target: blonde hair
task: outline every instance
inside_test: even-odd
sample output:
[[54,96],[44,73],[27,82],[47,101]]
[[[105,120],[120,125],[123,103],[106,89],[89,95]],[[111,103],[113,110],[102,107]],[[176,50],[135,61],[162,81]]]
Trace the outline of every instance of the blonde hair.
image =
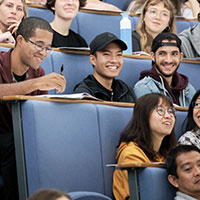
[[[21,0],[21,1],[23,5],[24,16],[23,19],[27,17],[28,16],[27,5],[26,0]],[[5,0],[0,0],[0,6],[4,1]]]
[[170,15],[169,26],[167,27],[169,32],[176,33],[176,28],[174,8],[170,0],[147,0],[145,3],[141,13],[139,22],[136,30],[140,37],[141,51],[146,51],[144,52],[150,53],[151,49],[152,41],[153,41],[153,37],[149,34],[147,32],[145,26],[144,18],[148,8],[152,5],[155,5],[162,2],[166,8],[170,11]]

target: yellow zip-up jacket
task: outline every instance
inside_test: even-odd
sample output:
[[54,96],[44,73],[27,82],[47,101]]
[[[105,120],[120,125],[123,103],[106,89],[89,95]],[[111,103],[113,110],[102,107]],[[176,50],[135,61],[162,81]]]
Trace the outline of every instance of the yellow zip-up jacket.
[[[119,147],[117,152],[117,156],[116,157],[117,163],[135,163],[133,162],[140,163],[152,163],[143,151],[137,144],[133,142],[129,142],[128,144],[124,142],[122,142]],[[113,180],[113,192],[116,199],[117,200],[125,200],[128,196],[129,198],[129,190],[128,179],[128,175],[126,170],[122,170],[118,169],[114,171]],[[157,159],[157,162],[164,162],[164,158],[162,157],[161,157]]]

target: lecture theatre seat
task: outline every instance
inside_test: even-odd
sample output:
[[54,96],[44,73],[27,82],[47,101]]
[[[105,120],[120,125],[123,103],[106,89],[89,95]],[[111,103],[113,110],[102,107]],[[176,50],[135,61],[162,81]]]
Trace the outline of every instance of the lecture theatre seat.
[[96,35],[100,34],[104,32],[110,32],[114,34],[118,37],[120,37],[120,22],[121,16],[119,15],[101,14],[93,13],[79,12],[78,16],[77,14],[77,18],[79,29],[79,34],[86,40],[88,44],[96,37]]
[[[15,122],[15,132],[14,132],[16,144],[17,163],[19,186],[19,191],[21,196],[21,200],[25,200],[26,197],[32,194],[37,190],[43,188],[56,188],[76,195],[81,192],[87,192],[84,194],[96,195],[93,193],[98,193],[100,197],[113,199],[112,190],[112,176],[114,169],[113,167],[108,167],[105,165],[116,163],[115,158],[119,138],[122,131],[128,123],[132,116],[133,111],[133,107],[114,106],[108,105],[102,105],[91,103],[64,103],[33,100],[21,102],[21,114],[19,119],[14,119]],[[180,127],[186,113],[185,111],[177,111],[177,120],[176,124],[177,130],[177,134],[181,136],[181,130],[177,128]],[[17,122],[20,126],[16,126]]]
[[66,85],[66,90],[63,92],[66,93],[73,93],[73,90],[76,84],[77,84],[80,82],[90,74],[94,73],[93,72],[93,68],[92,65],[89,60],[89,55],[85,54],[80,54],[66,53],[58,52],[54,51],[54,52],[51,56],[52,63],[53,67],[53,71],[57,73],[60,73],[60,70],[62,63],[64,67],[64,69],[63,73],[65,77],[67,82]]
[[167,176],[167,172],[165,168],[149,167],[145,167],[147,168],[138,168],[137,170],[138,174],[138,178],[140,194],[140,200],[148,200],[146,199],[153,200],[172,200],[174,199],[176,190],[175,189],[168,181]]

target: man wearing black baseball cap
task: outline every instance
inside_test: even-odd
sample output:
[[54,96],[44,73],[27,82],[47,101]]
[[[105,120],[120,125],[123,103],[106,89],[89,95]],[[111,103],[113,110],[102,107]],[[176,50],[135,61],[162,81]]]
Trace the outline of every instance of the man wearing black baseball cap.
[[181,49],[181,41],[176,34],[171,33],[167,32],[164,32],[157,35],[154,39],[152,43],[151,53],[150,53],[152,60],[152,68],[148,70],[142,71],[140,75],[140,80],[135,84],[134,89],[135,94],[137,99],[145,94],[155,92],[164,94],[170,97],[170,98],[174,104],[184,107],[188,107],[190,102],[192,98],[195,93],[195,89],[189,82],[188,77],[184,75],[177,72],[178,69],[183,56]]
[[90,75],[86,78],[74,88],[74,93],[79,93],[86,92],[98,98],[106,101],[129,102],[135,102],[135,96],[133,92],[132,88],[122,81],[118,79],[115,79],[121,71],[123,64],[123,54],[122,56],[123,50],[128,49],[125,43],[113,34],[108,32],[105,32],[96,36],[93,40],[90,45],[90,56],[89,58],[94,70],[92,75]]

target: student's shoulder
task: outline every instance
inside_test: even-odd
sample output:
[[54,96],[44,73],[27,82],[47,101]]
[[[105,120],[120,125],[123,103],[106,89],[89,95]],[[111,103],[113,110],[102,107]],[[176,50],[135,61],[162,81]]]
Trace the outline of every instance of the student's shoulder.
[[88,47],[88,45],[85,39],[79,34],[70,29],[69,30],[69,36],[75,38],[76,38],[76,41],[77,39],[80,43],[80,46],[83,47]]

